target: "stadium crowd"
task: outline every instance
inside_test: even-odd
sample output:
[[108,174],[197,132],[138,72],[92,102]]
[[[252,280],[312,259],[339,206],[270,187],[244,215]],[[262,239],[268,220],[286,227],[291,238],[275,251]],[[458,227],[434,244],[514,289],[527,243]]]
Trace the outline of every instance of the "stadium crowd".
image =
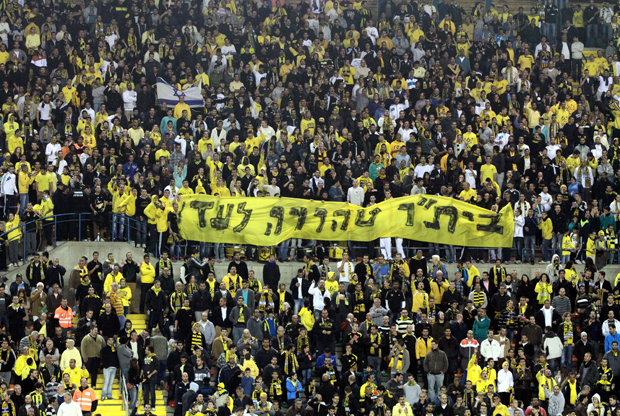
[[[90,416],[111,395],[115,376],[122,373],[131,411],[153,415],[157,389],[164,389],[176,416],[343,416],[352,413],[368,416],[618,416],[620,285],[601,270],[617,258],[620,211],[620,77],[618,5],[540,1],[529,11],[480,3],[466,11],[454,0],[428,2],[380,0],[373,11],[367,1],[196,1],[166,0],[37,1],[9,0],[0,4],[0,147],[3,153],[0,187],[6,222],[0,244],[0,271],[19,263],[21,242],[29,267],[0,286],[0,416]],[[426,194],[456,198],[497,212],[509,204],[515,213],[514,248],[487,250],[428,244],[429,263],[414,241],[388,238],[375,242],[351,242],[336,267],[331,266],[325,242],[290,239],[269,255],[259,279],[236,251],[225,276],[217,276],[215,264],[228,259],[224,245],[183,241],[176,217],[182,197],[194,194],[247,197],[287,197],[370,206],[395,197]],[[60,240],[103,240],[133,240],[148,252],[139,262],[129,253],[119,265],[110,254],[102,263],[97,252],[72,267],[38,251]],[[531,277],[507,271],[503,264],[513,261],[545,263]],[[281,276],[278,261],[303,260],[297,276]],[[137,333],[127,315],[132,311],[148,314],[146,329]],[[164,82],[175,88],[174,97],[163,99],[157,92]],[[204,104],[184,101],[194,87],[200,89]],[[445,263],[456,263],[458,272],[449,277]],[[101,366],[104,389],[95,391]],[[258,250],[246,247],[247,258],[256,259]],[[183,260],[176,278],[172,262]],[[472,262],[492,264],[480,272]]]

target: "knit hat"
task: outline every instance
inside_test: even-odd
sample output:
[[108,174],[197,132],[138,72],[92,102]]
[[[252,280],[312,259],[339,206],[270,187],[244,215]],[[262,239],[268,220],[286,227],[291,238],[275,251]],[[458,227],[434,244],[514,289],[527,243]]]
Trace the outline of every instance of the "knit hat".
[[587,333],[586,332],[582,332],[581,334],[581,338],[582,337],[586,336],[587,338]]

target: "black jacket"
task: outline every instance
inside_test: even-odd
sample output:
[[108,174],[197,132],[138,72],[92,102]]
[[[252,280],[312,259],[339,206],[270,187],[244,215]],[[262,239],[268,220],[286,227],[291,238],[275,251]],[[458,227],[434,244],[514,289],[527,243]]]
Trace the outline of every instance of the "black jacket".
[[[295,300],[299,300],[298,295],[298,289],[297,284],[298,282],[297,277],[294,277],[291,282],[289,288],[289,290],[292,294],[293,299]],[[306,299],[309,295],[308,296],[308,291],[311,285],[308,279],[302,278],[304,279],[301,279],[302,297]]]
[[113,310],[109,315],[103,312],[99,317],[97,326],[100,331],[102,336],[109,337],[116,336],[120,329],[120,322],[117,316]]
[[281,275],[280,274],[280,270],[278,265],[274,262],[273,264],[269,263],[265,264],[263,268],[263,279],[264,285],[268,286],[267,285],[275,291],[277,290]]
[[147,293],[146,296],[145,304],[148,310],[159,311],[164,311],[166,307],[166,298],[163,290],[161,290],[156,294],[152,287]]

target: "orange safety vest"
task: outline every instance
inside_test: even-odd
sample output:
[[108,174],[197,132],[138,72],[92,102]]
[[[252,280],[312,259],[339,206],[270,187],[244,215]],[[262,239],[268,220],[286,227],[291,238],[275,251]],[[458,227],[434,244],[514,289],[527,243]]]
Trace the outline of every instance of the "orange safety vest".
[[97,400],[96,392],[91,388],[89,387],[82,391],[81,392],[80,388],[76,389],[73,396],[73,400],[79,404],[82,411],[85,412],[90,412],[92,408],[92,403]]
[[55,312],[54,318],[58,320],[59,321],[59,325],[63,328],[71,328],[72,326],[73,314],[72,310],[69,306],[68,308],[69,309],[65,311],[62,307],[58,307]]

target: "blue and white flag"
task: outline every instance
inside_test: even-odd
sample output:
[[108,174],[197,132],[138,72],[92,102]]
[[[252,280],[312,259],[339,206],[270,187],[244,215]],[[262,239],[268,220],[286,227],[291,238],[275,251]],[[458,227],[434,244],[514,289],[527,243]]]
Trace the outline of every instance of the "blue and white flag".
[[193,86],[185,90],[180,90],[160,78],[157,78],[157,92],[159,105],[166,100],[168,107],[174,107],[179,101],[179,97],[184,96],[185,98],[185,102],[190,108],[204,107],[205,103],[201,93],[201,82],[198,86]]

